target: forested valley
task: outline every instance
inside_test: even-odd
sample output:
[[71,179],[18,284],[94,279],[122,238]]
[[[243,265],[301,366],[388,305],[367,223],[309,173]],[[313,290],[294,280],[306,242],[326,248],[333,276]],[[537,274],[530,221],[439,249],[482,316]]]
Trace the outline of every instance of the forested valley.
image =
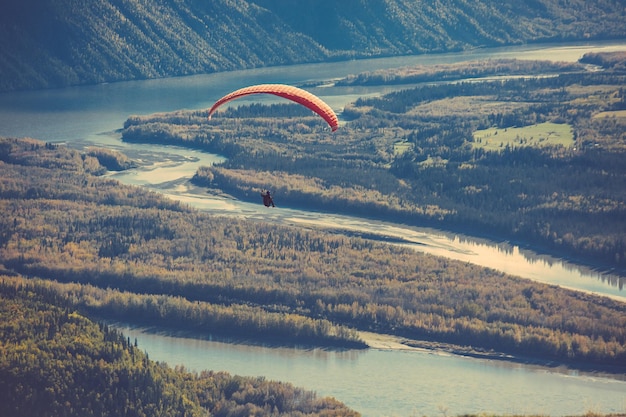
[[7,285],[26,286],[33,294],[53,294],[64,308],[95,319],[121,319],[139,324],[193,332],[199,337],[211,334],[240,340],[324,346],[363,347],[357,329],[393,334],[411,339],[432,341],[563,363],[573,367],[589,367],[622,372],[626,361],[626,307],[617,301],[527,281],[464,263],[423,255],[408,249],[340,235],[213,216],[198,212],[144,190],[93,175],[102,170],[96,157],[67,148],[31,140],[2,139],[0,169],[0,258]]
[[[342,111],[343,126],[333,134],[325,130],[323,122],[298,106],[285,104],[251,105],[228,108],[207,122],[204,110],[130,117],[125,124],[123,140],[175,144],[203,149],[227,156],[227,162],[199,170],[193,182],[243,198],[257,200],[260,189],[271,189],[279,205],[310,208],[431,226],[483,236],[524,242],[551,252],[571,256],[593,265],[623,269],[626,265],[626,112],[624,56],[620,54],[586,55],[579,64],[560,64],[511,60],[470,63],[465,65],[409,68],[351,76],[337,84],[401,84],[429,81],[382,97],[359,99]],[[606,63],[602,70],[590,71],[588,65]],[[449,80],[444,83],[429,83],[438,80]]]

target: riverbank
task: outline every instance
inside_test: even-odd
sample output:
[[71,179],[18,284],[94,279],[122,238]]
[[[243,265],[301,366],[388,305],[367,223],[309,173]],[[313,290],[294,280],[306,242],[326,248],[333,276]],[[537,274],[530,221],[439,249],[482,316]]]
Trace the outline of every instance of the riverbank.
[[[306,207],[286,205],[282,200],[276,209],[268,210],[259,203],[258,199],[242,200],[218,190],[197,186],[190,180],[184,180],[166,188],[161,184],[146,185],[152,189],[201,211],[221,216],[230,216],[249,219],[277,225],[292,225],[311,230],[320,230],[341,235],[359,237],[370,240],[412,248],[416,251],[462,261],[497,270],[512,275],[593,295],[605,296],[626,304],[626,295],[623,291],[625,276],[593,264],[542,248],[537,249],[527,242],[505,240],[476,229],[473,235],[467,228],[464,233],[456,229],[452,230],[400,222],[396,219],[361,217]],[[132,174],[120,179],[134,185]]]
[[568,363],[551,359],[534,358],[474,348],[470,346],[463,346],[439,342],[409,339],[400,336],[362,331],[357,332],[363,344],[311,344],[304,342],[300,343],[278,338],[252,338],[241,335],[228,335],[212,334],[195,330],[175,329],[156,324],[127,323],[95,318],[95,321],[101,321],[107,325],[119,329],[130,328],[136,331],[172,338],[217,342],[235,346],[244,346],[275,349],[295,349],[303,351],[309,351],[319,349],[330,352],[357,352],[367,349],[387,351],[426,353],[441,356],[452,356],[522,365],[535,369],[549,369],[554,372],[563,373],[579,372],[585,375],[626,381],[626,366],[605,365],[578,363]]
[[[587,117],[575,150],[527,145],[501,147],[503,152],[470,151],[471,135],[477,125],[497,124],[499,129],[546,120],[557,121],[568,129],[575,121],[560,116],[564,111],[576,113],[584,109],[603,110],[607,103],[584,100],[577,86],[581,83],[603,89],[604,95],[615,95],[622,78],[619,73],[602,72],[601,76],[583,71],[576,74],[552,79],[512,80],[504,86],[496,82],[464,85],[423,86],[419,89],[355,102],[362,115],[327,141],[320,130],[295,131],[288,122],[275,132],[269,120],[286,117],[277,109],[252,123],[242,123],[246,110],[234,110],[208,123],[200,112],[174,113],[129,118],[122,139],[131,142],[167,144],[223,152],[229,159],[218,167],[200,168],[192,180],[194,184],[222,190],[242,200],[257,198],[260,189],[269,188],[289,206],[360,216],[378,220],[420,224],[493,239],[526,242],[546,253],[558,253],[578,259],[594,268],[623,268],[621,239],[623,200],[620,184],[622,176],[618,127],[600,131]],[[602,174],[593,164],[603,167],[616,178],[613,188],[607,188],[606,203],[594,199],[595,184],[603,181]],[[515,110],[505,118],[496,120],[490,110],[499,103],[491,96],[498,93]],[[541,109],[526,104],[520,108],[516,97],[521,94],[525,103],[535,102],[546,87],[553,91],[567,91],[566,99],[552,92]],[[400,157],[391,151],[400,137],[413,148]],[[603,136],[601,145],[590,147],[585,128]],[[452,116],[440,117],[439,108],[450,104]],[[432,139],[418,138],[415,131],[426,130]],[[437,119],[437,126],[427,126],[422,119]],[[422,94],[439,103],[434,108]],[[459,117],[466,127],[458,129]],[[439,137],[448,130],[456,133]],[[453,157],[447,153],[454,148]]]
[[261,338],[247,337],[243,334],[214,334],[191,329],[176,329],[156,323],[138,322],[130,323],[98,317],[92,317],[93,320],[105,323],[109,326],[120,329],[129,328],[142,332],[167,337],[203,341],[221,342],[227,345],[277,349],[294,349],[306,351],[319,349],[337,352],[361,351],[368,349],[383,351],[397,351],[425,353],[442,356],[454,356],[522,365],[538,369],[549,369],[559,373],[579,372],[589,375],[626,381],[626,365],[620,366],[558,361],[554,359],[533,357],[516,355],[441,342],[411,339],[399,336],[365,331],[357,331],[360,342],[319,343],[302,341],[295,342],[284,338]]
[[197,372],[208,369],[224,369],[235,375],[264,375],[267,379],[287,381],[314,391],[319,395],[331,395],[366,416],[438,416],[444,408],[448,415],[531,416],[600,416],[623,412],[624,381],[561,368],[545,368],[502,361],[485,360],[414,348],[404,349],[374,349],[358,350],[300,349],[229,344],[214,340],[185,339],[143,332],[122,325],[119,329],[132,340],[137,340],[139,348],[147,351],[152,359],[180,365]]
[[290,348],[305,351],[319,349],[338,352],[361,351],[365,349],[370,349],[384,351],[397,351],[425,353],[442,356],[454,356],[522,365],[536,369],[548,369],[561,373],[579,372],[586,375],[626,381],[626,366],[606,365],[594,363],[568,362],[556,360],[552,358],[545,358],[516,355],[473,347],[433,341],[410,339],[401,336],[363,331],[357,331],[359,342],[338,341],[330,344],[327,340],[310,341],[302,340],[296,341],[285,338],[271,337],[251,337],[241,333],[226,334],[201,332],[196,329],[172,328],[156,322],[142,322],[126,323],[99,317],[92,317],[97,321],[101,321],[115,328],[132,328],[139,331],[166,337],[219,342],[234,346],[238,345],[263,348],[280,349]]
[[626,364],[622,366],[566,362],[549,359],[534,358],[474,348],[470,346],[463,346],[437,342],[409,339],[399,336],[360,331],[359,336],[371,349],[404,351],[427,352],[439,355],[453,355],[491,361],[502,361],[514,364],[518,364],[540,368],[546,368],[562,372],[576,371],[591,375],[617,379],[626,382]]
[[[182,155],[195,154],[205,166],[225,160],[220,156],[199,152],[193,148],[170,145],[152,145],[156,151],[153,156],[149,153],[150,145],[126,144],[141,148],[143,166],[131,172],[115,173],[111,176],[126,184],[144,186],[197,209],[217,215],[243,217],[278,224],[292,224],[311,229],[316,229],[411,247],[419,251],[469,262],[525,278],[595,295],[606,296],[620,302],[626,302],[626,296],[622,291],[626,271],[618,271],[607,266],[585,259],[572,258],[563,252],[518,240],[512,241],[477,228],[459,227],[443,228],[441,223],[428,222],[418,225],[378,216],[359,217],[345,213],[328,212],[328,207],[303,206],[281,201],[277,210],[267,211],[254,199],[241,195],[237,197],[219,190],[195,185],[191,179],[196,172],[197,163],[192,163]],[[163,151],[172,152],[179,157],[177,167],[171,169],[166,179],[179,178],[174,181],[161,182],[164,176],[158,172]]]

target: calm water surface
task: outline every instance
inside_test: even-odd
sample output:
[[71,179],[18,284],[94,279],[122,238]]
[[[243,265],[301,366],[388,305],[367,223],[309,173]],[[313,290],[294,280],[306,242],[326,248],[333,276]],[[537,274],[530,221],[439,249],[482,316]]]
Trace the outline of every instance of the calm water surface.
[[333,396],[366,416],[452,416],[464,413],[484,413],[565,416],[570,415],[581,415],[587,412],[610,413],[626,412],[626,382],[618,380],[543,368],[439,354],[415,350],[395,350],[375,349],[341,352],[316,349],[275,348],[252,346],[155,334],[124,325],[117,326],[133,340],[137,339],[139,347],[148,351],[151,359],[184,365],[191,370],[218,369],[245,376],[262,376],[274,380],[287,381],[314,391],[321,396]]
[[[142,162],[140,169],[110,175],[124,183],[147,187],[204,210],[215,213],[311,228],[346,231],[396,239],[417,250],[490,267],[527,278],[601,294],[625,301],[622,278],[594,271],[509,244],[468,238],[439,231],[336,215],[285,209],[261,212],[259,205],[207,196],[204,190],[194,188],[188,181],[199,166],[221,161],[221,157],[174,147],[127,144],[121,142],[118,130],[129,115],[171,111],[179,109],[206,109],[224,93],[249,84],[277,82],[294,84],[330,80],[365,71],[418,64],[428,65],[489,58],[518,58],[575,61],[587,51],[626,50],[626,43],[507,48],[471,51],[467,53],[418,56],[284,67],[148,81],[129,82],[43,91],[0,94],[0,136],[31,137],[78,147],[97,145],[121,150]],[[548,369],[412,351],[377,349],[355,352],[266,348],[158,335],[123,326],[124,331],[155,359],[185,366],[195,370],[212,369],[287,381],[325,395],[334,396],[367,416],[400,415],[420,415],[443,416],[462,413],[547,414],[555,416],[582,414],[589,411],[605,413],[626,412],[626,382]],[[354,88],[319,87],[309,90],[325,99],[338,113],[348,103],[361,96],[382,94],[395,89],[390,87]]]

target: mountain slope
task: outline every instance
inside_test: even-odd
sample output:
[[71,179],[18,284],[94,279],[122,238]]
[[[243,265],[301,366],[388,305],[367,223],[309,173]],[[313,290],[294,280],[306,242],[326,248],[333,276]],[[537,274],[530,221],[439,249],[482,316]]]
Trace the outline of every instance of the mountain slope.
[[57,87],[71,85],[194,74],[264,66],[375,56],[451,51],[481,46],[490,46],[542,41],[626,38],[626,11],[621,0],[599,0],[592,3],[582,0],[535,0],[526,2],[485,0],[440,0],[436,2],[417,0],[349,0],[338,2],[331,0],[304,1],[278,0],[205,1],[201,0],[105,0],[96,2],[85,0],[9,0],[0,14],[0,91]]
[[224,0],[207,2],[196,0],[185,1],[155,0],[109,0],[94,2],[86,0],[65,0],[61,2],[28,0],[8,6],[0,19],[0,71],[3,75],[0,81],[0,91],[149,78],[238,69],[260,66],[323,60],[327,53],[311,39],[290,31],[277,17],[255,5]]
[[338,2],[331,0],[310,1],[304,2],[296,9],[288,6],[291,0],[250,0],[283,18],[294,30],[298,30],[314,39],[330,50],[353,50],[360,54],[367,53],[374,55],[448,51],[478,46],[489,46],[540,41],[558,41],[591,38],[624,37],[624,2],[614,1],[586,2],[582,0],[559,1],[553,0],[512,1],[428,0],[349,0]]

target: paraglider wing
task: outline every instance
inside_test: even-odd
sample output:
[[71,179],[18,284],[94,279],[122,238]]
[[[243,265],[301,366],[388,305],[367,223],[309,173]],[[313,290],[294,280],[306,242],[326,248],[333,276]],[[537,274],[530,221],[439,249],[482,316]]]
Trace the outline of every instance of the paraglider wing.
[[223,104],[232,100],[245,96],[255,94],[270,94],[285,98],[300,104],[310,109],[322,117],[328,124],[331,128],[333,132],[338,129],[338,119],[332,108],[318,97],[302,89],[292,86],[280,84],[262,84],[243,88],[235,91],[226,95],[220,99],[213,105],[209,111],[208,118],[210,119],[214,111]]

